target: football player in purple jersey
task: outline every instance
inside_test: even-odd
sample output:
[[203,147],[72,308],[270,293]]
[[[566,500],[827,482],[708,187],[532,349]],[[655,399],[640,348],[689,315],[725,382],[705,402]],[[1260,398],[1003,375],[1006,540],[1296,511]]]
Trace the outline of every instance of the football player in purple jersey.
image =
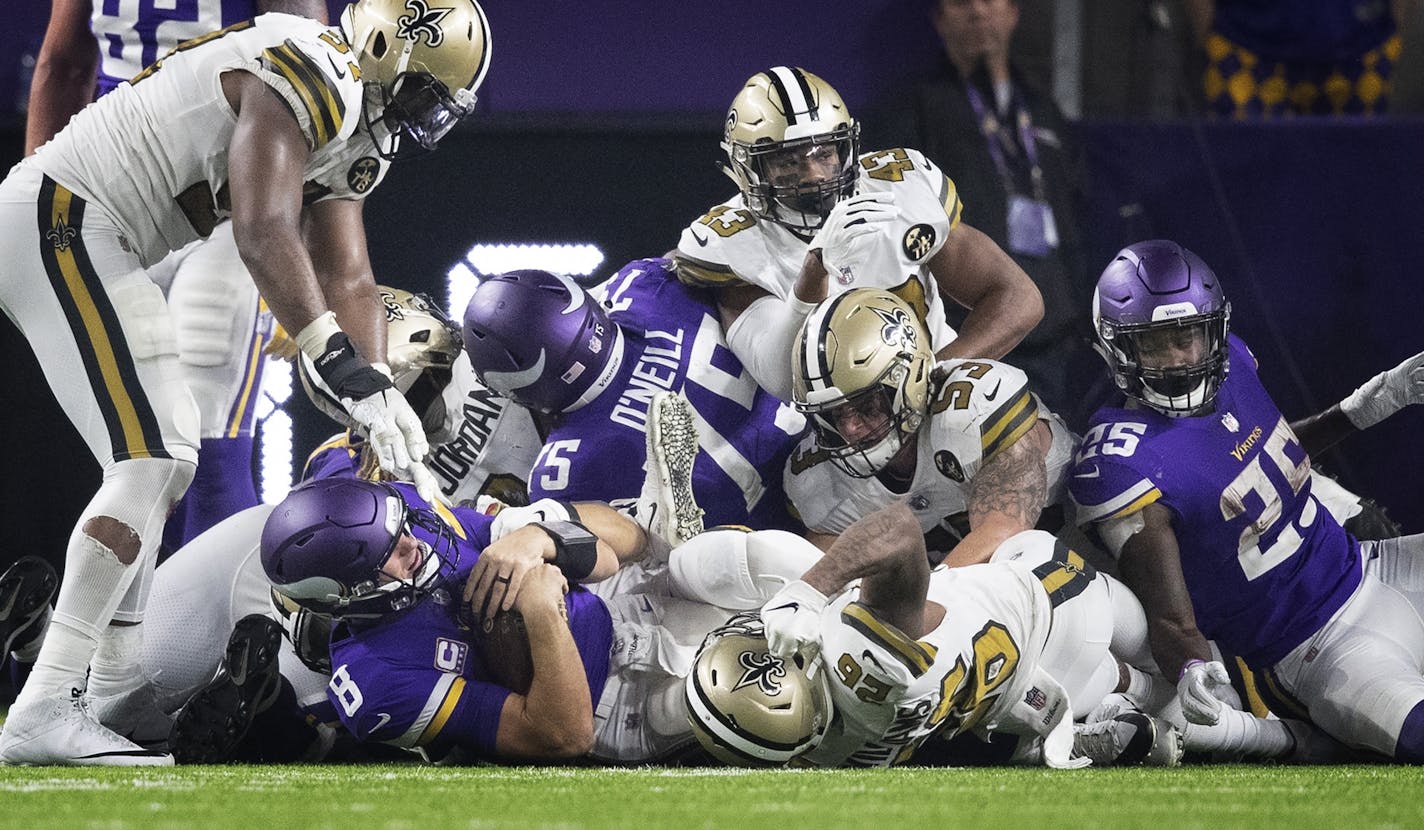
[[[291,493],[268,519],[261,538],[262,564],[277,593],[295,606],[339,619],[330,647],[332,672],[328,695],[346,727],[359,738],[443,755],[455,747],[478,758],[554,760],[586,755],[606,761],[643,762],[666,757],[695,743],[682,698],[683,679],[704,636],[736,611],[756,607],[770,596],[770,585],[797,576],[820,555],[809,543],[783,531],[715,530],[671,552],[671,562],[647,560],[649,533],[605,504],[562,502],[567,520],[521,514],[517,520],[425,502],[408,484],[329,478],[309,482]],[[660,466],[674,468],[674,488],[684,489],[696,443],[685,401],[662,392],[650,404],[650,415],[667,440],[644,449]],[[523,678],[473,631],[498,623],[498,611],[521,613],[532,667]],[[773,570],[759,571],[747,547],[777,545],[783,554]],[[767,575],[744,596],[734,597],[735,572]],[[683,559],[719,561],[711,575],[683,569]],[[689,596],[730,597],[727,607],[691,600]],[[652,474],[649,489],[661,493],[668,484]],[[666,507],[678,497],[668,493],[653,497]]]
[[639,496],[645,463],[644,441],[650,399],[660,391],[679,393],[692,405],[700,444],[693,475],[693,489],[710,525],[731,524],[762,528],[799,528],[787,511],[780,473],[804,428],[804,418],[761,388],[725,344],[712,295],[680,283],[667,259],[643,259],[625,265],[600,288],[601,301],[566,277],[543,271],[517,271],[486,279],[476,290],[464,315],[463,342],[474,371],[488,388],[536,413],[545,441],[528,476],[529,499],[631,500]]
[[1308,419],[1289,424],[1259,381],[1255,358],[1243,342],[1228,332],[1229,305],[1217,277],[1201,258],[1170,241],[1152,240],[1123,248],[1098,280],[1093,311],[1101,351],[1129,405],[1096,412],[1079,451],[1069,484],[1081,523],[1092,526],[1119,562],[1122,577],[1141,599],[1148,614],[1153,652],[1165,675],[1178,678],[1178,697],[1189,722],[1216,724],[1230,690],[1227,669],[1212,657],[1208,637],[1256,673],[1259,688],[1273,712],[1309,720],[1342,744],[1405,762],[1424,764],[1424,624],[1409,597],[1393,586],[1404,585],[1424,559],[1424,535],[1361,543],[1344,530],[1312,493],[1311,454],[1424,398],[1424,353],[1370,380],[1337,405]]

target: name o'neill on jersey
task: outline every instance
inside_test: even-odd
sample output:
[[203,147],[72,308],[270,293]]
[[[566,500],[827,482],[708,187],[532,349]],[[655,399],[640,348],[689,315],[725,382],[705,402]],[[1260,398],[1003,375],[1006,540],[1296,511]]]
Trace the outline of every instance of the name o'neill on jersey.
[[652,397],[660,391],[672,391],[680,380],[685,332],[681,327],[671,331],[648,330],[645,335],[646,345],[643,352],[635,362],[626,387],[608,416],[608,421],[642,432],[646,430],[647,415]]

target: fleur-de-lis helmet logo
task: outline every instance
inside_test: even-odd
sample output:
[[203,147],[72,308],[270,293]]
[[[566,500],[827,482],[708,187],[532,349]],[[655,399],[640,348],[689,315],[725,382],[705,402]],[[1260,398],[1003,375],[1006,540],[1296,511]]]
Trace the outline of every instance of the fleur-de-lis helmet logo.
[[405,0],[405,5],[409,12],[398,18],[396,36],[418,42],[423,35],[431,47],[438,47],[443,41],[444,33],[439,24],[454,9],[447,7],[431,7],[423,0]]
[[880,317],[884,324],[881,330],[882,340],[887,344],[893,346],[899,346],[912,351],[917,348],[917,334],[916,329],[911,319],[903,309],[898,308],[888,311],[878,308],[871,309]]
[[777,696],[783,687],[777,680],[785,677],[786,671],[781,660],[764,651],[742,651],[737,658],[744,671],[741,677],[731,690],[734,692],[746,686],[757,685],[761,692],[769,696]]

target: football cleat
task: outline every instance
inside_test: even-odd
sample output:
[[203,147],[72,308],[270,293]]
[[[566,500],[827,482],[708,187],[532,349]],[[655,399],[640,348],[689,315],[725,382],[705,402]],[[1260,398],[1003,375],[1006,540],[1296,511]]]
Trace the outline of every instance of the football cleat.
[[171,765],[175,762],[171,755],[139,746],[102,726],[90,711],[84,694],[77,688],[71,689],[68,699],[58,695],[11,709],[0,737],[0,762],[13,765],[114,766],[140,766]]
[[226,761],[246,735],[255,717],[274,702],[281,689],[278,656],[283,638],[281,625],[262,614],[251,614],[238,621],[230,638],[222,664],[215,678],[184,705],[174,722],[168,742],[174,758],[179,764],[208,764]]
[[58,585],[58,578],[54,568],[46,561],[36,556],[26,556],[16,561],[0,577],[0,667],[12,652],[29,644],[43,632],[43,619]]
[[165,745],[172,726],[172,718],[159,707],[154,687],[149,683],[145,682],[132,691],[110,696],[87,695],[91,712],[101,724],[130,740],[144,746],[153,747]]
[[646,475],[636,508],[638,520],[650,534],[675,547],[702,532],[704,511],[697,505],[692,484],[693,469],[699,446],[695,423],[690,404],[683,396],[669,392],[659,392],[650,400],[646,431]]
[[1138,711],[1127,711],[1108,719],[1092,723],[1074,725],[1074,756],[1090,758],[1095,766],[1119,766],[1138,765],[1171,767],[1179,765],[1183,751],[1181,733],[1169,724]]

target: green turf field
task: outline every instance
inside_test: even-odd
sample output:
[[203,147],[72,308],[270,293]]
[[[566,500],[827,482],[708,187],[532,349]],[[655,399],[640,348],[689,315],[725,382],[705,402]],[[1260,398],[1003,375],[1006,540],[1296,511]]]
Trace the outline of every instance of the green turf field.
[[0,768],[0,826],[8,828],[88,827],[103,830],[142,828],[237,827],[251,830],[380,827],[408,830],[505,827],[589,828],[823,828],[856,827],[865,830],[917,830],[921,828],[1044,828],[1193,827],[1207,829],[1281,827],[1293,829],[1424,828],[1424,769],[1379,766],[1318,768],[1237,766],[1191,767],[1168,770],[922,769],[859,771],[750,771],[703,769],[437,768],[408,765],[283,767],[261,766],[190,767],[137,772],[87,769]]

